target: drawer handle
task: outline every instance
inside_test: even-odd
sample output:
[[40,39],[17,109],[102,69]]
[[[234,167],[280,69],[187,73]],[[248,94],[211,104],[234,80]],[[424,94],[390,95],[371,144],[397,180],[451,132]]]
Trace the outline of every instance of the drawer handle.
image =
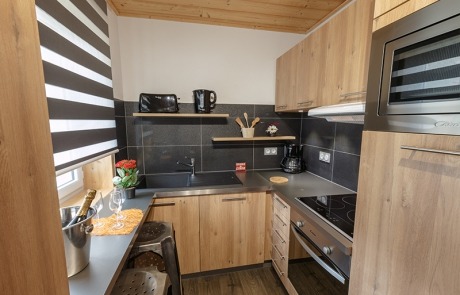
[[283,255],[282,254],[280,250],[275,246],[277,245],[273,245],[273,247],[276,251],[282,260],[285,260],[285,256]]
[[283,226],[287,226],[286,222],[285,224],[284,222],[276,213],[275,215],[280,221],[283,225]]
[[423,148],[411,146],[407,146],[403,145],[399,148],[403,149],[417,151],[433,153],[445,154],[450,155],[460,156],[460,152],[456,151],[441,150],[437,149]]
[[176,203],[174,202],[168,202],[166,203],[158,203],[154,204],[156,203],[150,205],[149,207],[156,207],[171,206],[175,206]]
[[281,271],[276,262],[277,261],[272,260],[274,268],[275,268],[278,273],[282,276],[284,276],[284,272]]
[[276,230],[274,230],[277,235],[281,240],[284,245],[285,241],[278,231],[279,230],[274,229]]
[[280,199],[276,198],[275,199],[276,201],[282,205],[284,209],[287,209],[287,207]]
[[222,202],[226,202],[237,201],[243,201],[247,199],[246,197],[241,197],[239,198],[226,198],[222,199]]

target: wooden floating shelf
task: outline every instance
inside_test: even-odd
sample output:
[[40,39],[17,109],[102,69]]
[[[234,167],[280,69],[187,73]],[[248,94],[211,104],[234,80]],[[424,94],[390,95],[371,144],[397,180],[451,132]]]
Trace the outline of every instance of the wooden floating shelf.
[[229,114],[209,114],[189,113],[133,113],[133,116],[138,117],[154,117],[181,118],[225,118],[229,117]]
[[213,136],[212,141],[216,142],[231,141],[271,141],[290,140],[294,140],[297,138],[294,136],[276,136],[272,137],[268,136],[261,136],[259,137],[246,138],[240,137],[214,137]]

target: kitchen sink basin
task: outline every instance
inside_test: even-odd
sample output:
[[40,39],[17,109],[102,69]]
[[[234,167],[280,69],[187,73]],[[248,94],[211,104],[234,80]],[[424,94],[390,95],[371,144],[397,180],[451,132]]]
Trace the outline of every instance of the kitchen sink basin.
[[146,188],[178,188],[195,187],[212,186],[235,185],[242,185],[242,184],[234,172],[216,172],[212,173],[199,173],[194,175],[188,174],[172,174],[150,175],[146,175],[145,178]]

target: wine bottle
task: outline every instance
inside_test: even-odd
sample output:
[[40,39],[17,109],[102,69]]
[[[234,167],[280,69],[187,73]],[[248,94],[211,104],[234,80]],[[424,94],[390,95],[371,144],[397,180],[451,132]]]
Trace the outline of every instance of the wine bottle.
[[88,189],[85,198],[84,198],[80,207],[75,216],[65,227],[69,227],[73,225],[86,219],[89,208],[96,195],[96,190],[90,189]]

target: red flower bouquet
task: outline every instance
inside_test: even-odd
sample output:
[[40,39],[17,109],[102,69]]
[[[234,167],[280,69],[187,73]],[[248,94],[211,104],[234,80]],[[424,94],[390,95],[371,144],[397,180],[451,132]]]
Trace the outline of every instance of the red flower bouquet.
[[136,160],[121,160],[115,164],[116,169],[118,176],[115,176],[112,180],[113,184],[118,188],[127,188],[134,187],[138,185],[138,175],[139,171],[136,165]]

